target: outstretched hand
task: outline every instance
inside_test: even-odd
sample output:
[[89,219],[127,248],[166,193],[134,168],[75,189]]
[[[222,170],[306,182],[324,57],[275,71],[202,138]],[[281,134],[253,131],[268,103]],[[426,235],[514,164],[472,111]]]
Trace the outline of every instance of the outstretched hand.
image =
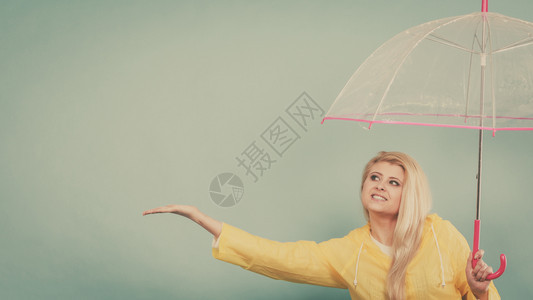
[[172,213],[180,215],[188,218],[191,219],[196,215],[200,212],[199,211],[196,207],[188,205],[167,205],[165,206],[159,207],[147,210],[143,212],[143,216],[145,216],[151,214],[168,213]]
[[493,269],[485,263],[482,259],[484,251],[480,249],[475,255],[475,259],[479,259],[475,267],[476,268],[472,268],[472,254],[471,252],[467,261],[466,269],[466,273],[467,281],[473,294],[479,299],[480,299],[487,295],[489,287],[491,281],[486,279],[489,274],[493,273]]
[[153,214],[168,213],[172,213],[186,217],[197,223],[209,232],[214,235],[215,238],[218,238],[221,232],[223,223],[210,217],[201,212],[197,207],[188,205],[172,205],[168,205],[147,210],[143,212],[143,216]]

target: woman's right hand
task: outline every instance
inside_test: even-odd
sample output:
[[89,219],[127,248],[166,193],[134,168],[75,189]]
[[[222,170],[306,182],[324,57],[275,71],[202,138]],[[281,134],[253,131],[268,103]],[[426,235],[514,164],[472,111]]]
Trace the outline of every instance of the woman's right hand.
[[186,217],[195,221],[194,218],[198,215],[200,211],[195,206],[185,205],[179,205],[171,204],[173,205],[168,205],[147,210],[143,212],[143,216],[151,214],[168,213],[172,213],[180,215]]
[[201,226],[209,232],[216,238],[218,238],[221,232],[222,228],[222,222],[212,218],[209,216],[201,212],[197,207],[188,205],[176,205],[172,204],[147,210],[143,212],[143,216],[151,214],[168,213],[172,213],[180,215],[188,218],[195,222]]

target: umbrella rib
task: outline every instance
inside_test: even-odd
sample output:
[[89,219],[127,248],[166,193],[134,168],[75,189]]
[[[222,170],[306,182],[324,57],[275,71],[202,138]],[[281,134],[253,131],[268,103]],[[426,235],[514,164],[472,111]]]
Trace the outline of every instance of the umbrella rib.
[[[466,87],[466,93],[465,118],[465,123],[467,122],[470,100],[470,85],[472,72],[473,52],[471,52],[470,55],[469,66],[468,73],[468,77]],[[477,35],[474,35],[474,39],[472,40],[472,44],[471,48],[473,49],[474,48],[474,44],[476,41],[479,42]]]
[[533,44],[533,37],[529,37],[520,41],[501,48],[492,52],[493,54],[496,53],[502,52],[514,49],[521,47],[527,46]]
[[482,43],[481,41],[480,43],[479,36],[476,34],[478,33],[474,34],[474,38],[477,43],[477,44],[480,50],[481,49],[483,48]]
[[[448,40],[440,37],[433,34],[430,34],[427,38],[428,40],[443,44],[449,46],[462,50],[467,52],[476,54],[480,54],[480,52],[469,49],[458,44]],[[430,38],[429,36],[433,37],[434,38]]]
[[396,69],[382,96],[377,108],[373,116],[372,120],[369,124],[369,130],[377,115],[380,110],[384,100],[387,96],[390,89],[401,67],[405,62],[407,58],[418,45],[425,39],[434,32],[442,27],[461,19],[468,17],[468,15],[464,15],[453,19],[440,25],[435,28],[424,34],[424,36],[417,41],[405,55],[400,63]]

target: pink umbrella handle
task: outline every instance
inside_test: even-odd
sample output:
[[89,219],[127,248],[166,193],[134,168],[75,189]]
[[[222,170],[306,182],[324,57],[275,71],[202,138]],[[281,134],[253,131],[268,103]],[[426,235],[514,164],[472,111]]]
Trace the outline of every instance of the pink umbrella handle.
[[488,0],[482,0],[482,12],[487,12],[488,10]]
[[[487,276],[487,280],[492,280],[497,278],[501,276],[504,272],[506,268],[507,263],[505,254],[501,254],[500,257],[500,265],[499,269],[495,272]],[[480,224],[480,220],[475,220],[474,229],[473,255],[479,251]],[[473,259],[472,262],[472,268],[474,268],[479,260]]]

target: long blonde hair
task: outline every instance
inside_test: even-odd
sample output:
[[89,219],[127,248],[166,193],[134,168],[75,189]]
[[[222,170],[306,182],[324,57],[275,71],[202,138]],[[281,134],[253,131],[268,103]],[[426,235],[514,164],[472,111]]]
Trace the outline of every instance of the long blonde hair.
[[[387,162],[401,167],[404,171],[404,180],[400,206],[396,225],[393,236],[392,251],[392,260],[390,269],[387,278],[387,292],[391,300],[405,299],[406,272],[408,265],[415,255],[420,245],[424,223],[427,216],[431,208],[432,203],[430,189],[426,176],[418,163],[412,158],[406,154],[399,152],[379,152],[378,155],[371,159],[367,164],[363,172],[361,190],[372,166],[379,162]],[[370,222],[368,210],[364,207],[365,218]]]

